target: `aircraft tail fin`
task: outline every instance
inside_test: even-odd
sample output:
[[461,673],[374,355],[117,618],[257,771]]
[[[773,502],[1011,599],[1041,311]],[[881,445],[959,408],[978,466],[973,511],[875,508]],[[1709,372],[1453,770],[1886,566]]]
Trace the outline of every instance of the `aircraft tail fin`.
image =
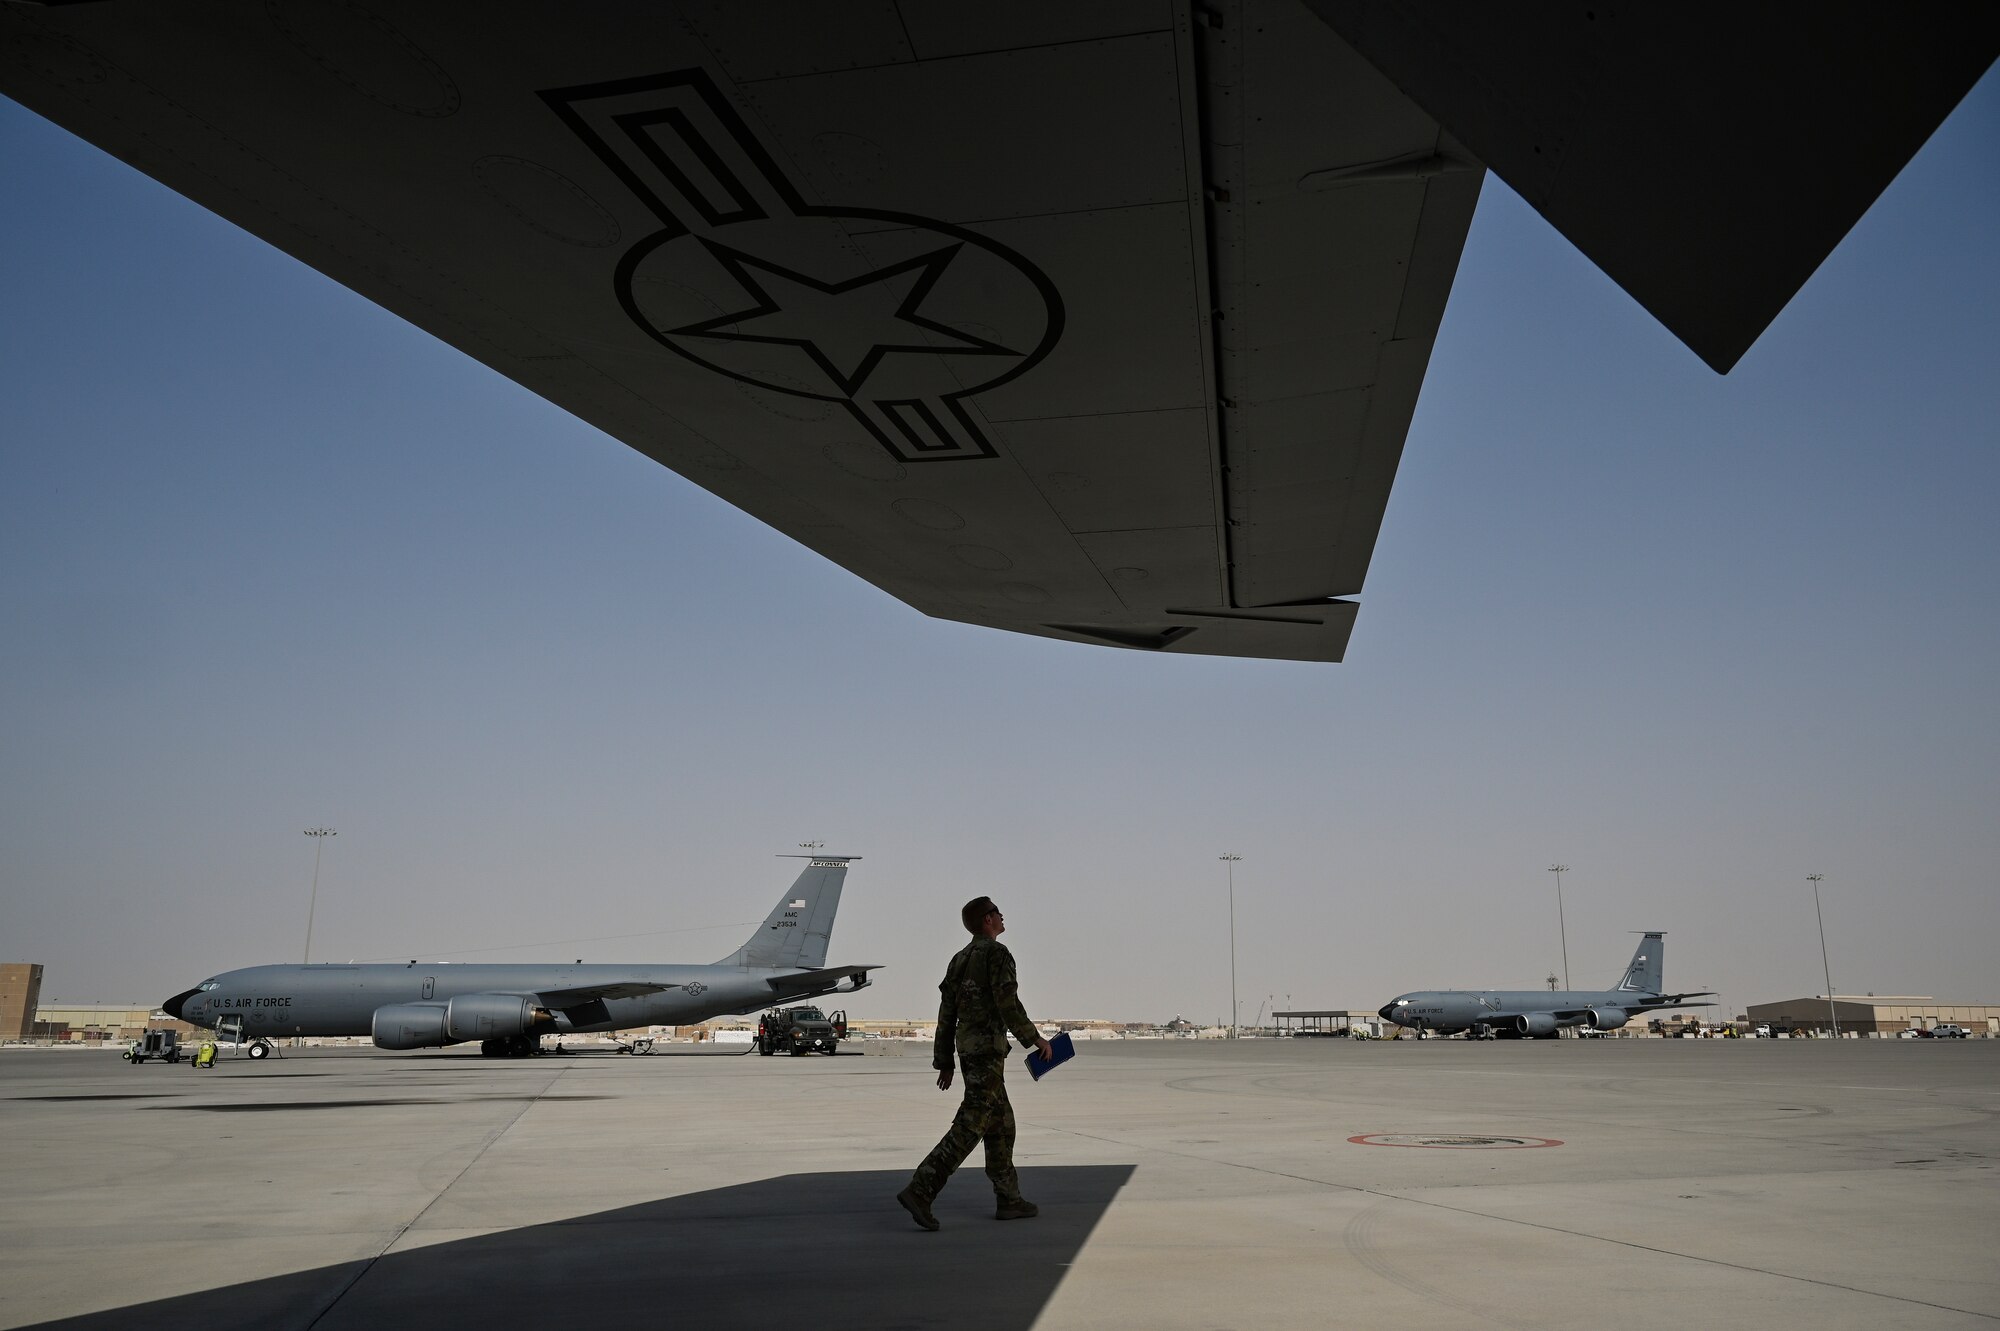
[[1645,932],[1627,968],[1615,988],[1619,991],[1657,995],[1663,993],[1663,932]]
[[855,856],[811,856],[805,869],[751,937],[737,951],[715,964],[727,966],[815,969],[824,966],[848,864]]

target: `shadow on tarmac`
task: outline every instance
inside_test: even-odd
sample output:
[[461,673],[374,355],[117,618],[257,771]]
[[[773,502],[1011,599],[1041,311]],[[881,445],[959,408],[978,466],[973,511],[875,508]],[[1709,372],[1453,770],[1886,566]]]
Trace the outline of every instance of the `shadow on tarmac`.
[[892,1199],[908,1172],[882,1171],[791,1175],[405,1251],[36,1325],[66,1331],[200,1331],[421,1327],[430,1331],[475,1328],[665,1325],[669,1320],[713,1327],[783,1326],[867,1327],[887,1330],[1028,1331],[1132,1171],[1130,1164],[1024,1168],[1022,1186],[1042,1210],[1034,1220],[999,1222],[975,1155],[934,1206],[943,1229],[920,1232]]

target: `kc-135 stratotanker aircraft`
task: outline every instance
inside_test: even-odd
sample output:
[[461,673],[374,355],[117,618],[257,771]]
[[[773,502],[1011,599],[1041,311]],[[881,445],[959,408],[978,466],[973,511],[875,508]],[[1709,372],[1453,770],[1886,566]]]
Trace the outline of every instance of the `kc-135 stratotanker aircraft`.
[[1662,992],[1663,932],[1646,932],[1618,983],[1610,989],[1594,991],[1552,991],[1439,990],[1405,993],[1379,1009],[1379,1015],[1390,1023],[1422,1033],[1448,1034],[1467,1031],[1476,1037],[1554,1038],[1563,1027],[1574,1026],[1596,1031],[1618,1030],[1633,1017],[1675,1008],[1711,1006],[1684,1000],[1713,996],[1711,992],[1668,994]]
[[681,1024],[866,987],[875,965],[824,965],[848,863],[860,857],[814,855],[796,881],[744,945],[715,964],[440,964],[413,960],[405,964],[276,964],[224,972],[168,999],[161,1007],[171,1016],[248,1040],[252,1057],[265,1057],[278,1037],[371,1035],[377,1047],[398,1050],[438,1047],[477,1040],[487,1056],[529,1056],[538,1051],[541,1036]]

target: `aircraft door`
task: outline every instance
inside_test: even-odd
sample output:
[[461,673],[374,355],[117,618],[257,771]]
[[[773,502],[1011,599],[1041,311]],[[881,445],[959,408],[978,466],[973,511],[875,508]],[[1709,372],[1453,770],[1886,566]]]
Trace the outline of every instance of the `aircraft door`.
[[233,1012],[221,1016],[215,1028],[218,1042],[234,1045],[243,1044],[243,1014]]
[[422,982],[421,989],[421,999],[430,1000],[434,997],[435,977],[425,977]]

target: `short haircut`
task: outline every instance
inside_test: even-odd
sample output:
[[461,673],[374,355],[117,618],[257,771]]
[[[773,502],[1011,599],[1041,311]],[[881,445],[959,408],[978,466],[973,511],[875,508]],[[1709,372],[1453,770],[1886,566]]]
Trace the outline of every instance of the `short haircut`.
[[989,897],[981,896],[966,903],[961,910],[962,923],[969,933],[976,934],[981,933],[984,919],[989,914],[997,911],[998,907]]

